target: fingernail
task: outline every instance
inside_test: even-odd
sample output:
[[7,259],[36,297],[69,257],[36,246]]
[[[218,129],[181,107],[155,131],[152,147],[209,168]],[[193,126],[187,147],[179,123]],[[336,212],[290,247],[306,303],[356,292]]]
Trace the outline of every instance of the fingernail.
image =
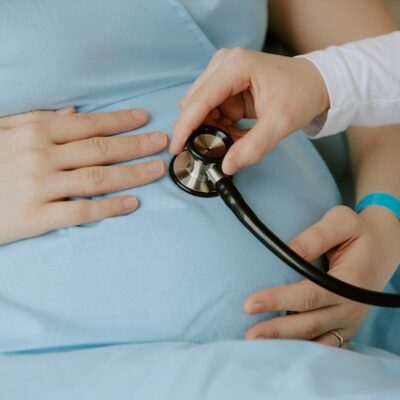
[[138,205],[138,201],[136,198],[132,197],[124,199],[123,203],[123,207],[127,210],[131,210],[135,209]]
[[158,173],[162,171],[163,166],[163,162],[160,160],[156,160],[152,161],[146,165],[148,171],[154,173]]
[[306,253],[303,248],[298,245],[297,243],[292,243],[291,245],[290,243],[290,248],[301,257],[305,258]]
[[167,140],[167,138],[165,134],[161,133],[154,133],[150,135],[149,140],[154,144],[158,145],[162,145],[166,144]]
[[250,306],[248,310],[248,314],[253,314],[258,313],[263,311],[264,305],[263,303],[257,302]]
[[75,111],[75,107],[67,107],[65,108],[61,108],[63,109],[56,110],[56,114],[66,114],[71,113]]
[[144,119],[146,116],[146,111],[142,109],[132,109],[131,112],[134,118],[137,119]]

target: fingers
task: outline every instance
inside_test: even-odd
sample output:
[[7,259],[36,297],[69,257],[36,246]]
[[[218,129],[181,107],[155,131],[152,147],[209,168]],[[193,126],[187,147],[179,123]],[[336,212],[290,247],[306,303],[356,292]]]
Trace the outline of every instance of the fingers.
[[[339,343],[338,339],[331,331],[338,331],[343,337],[345,341],[349,341],[357,331],[368,310],[367,306],[345,299],[318,286],[307,280],[276,288],[265,289],[254,294],[247,299],[244,305],[245,311],[250,314],[255,314],[274,311],[296,311],[297,313],[263,322],[251,328],[246,334],[246,338],[292,338],[312,340],[337,347]],[[291,247],[301,255],[311,260],[330,250],[329,256],[330,264],[330,274],[346,282],[350,282],[361,287],[368,287],[366,280],[369,275],[364,269],[363,265],[368,265],[368,257],[362,244],[358,239],[361,233],[362,227],[358,216],[345,206],[339,206],[331,210],[316,224],[305,230],[292,241]]]
[[72,115],[62,115],[57,118],[47,120],[46,124],[36,123],[35,129],[39,131],[42,130],[50,136],[54,143],[61,144],[73,141],[99,136],[107,136],[135,129],[144,125],[147,121],[148,115],[143,109],[134,109],[104,113],[80,113]]
[[360,228],[359,220],[357,214],[349,208],[344,206],[339,206],[327,212],[320,221],[306,229],[288,244],[294,251],[307,260],[314,260],[336,246],[345,242],[353,239],[358,236]]
[[221,67],[216,70],[192,95],[183,109],[175,124],[173,136],[170,147],[170,151],[175,154],[181,151],[190,135],[204,120],[209,114],[213,110],[229,98],[236,95],[249,87],[249,81],[245,74],[241,74],[241,69],[223,68]]
[[132,135],[124,137],[112,138],[96,137],[64,144],[56,147],[55,152],[55,158],[60,169],[72,169],[92,166],[97,165],[104,165],[113,163],[126,161],[150,155],[158,152],[164,149],[168,142],[168,137],[163,133],[156,132],[149,134]]
[[28,112],[0,118],[0,129],[9,129],[13,128],[29,123],[37,122],[52,118],[59,117],[62,115],[70,114],[74,114],[77,110],[73,107],[68,107],[55,111],[43,111],[41,110]]
[[257,324],[247,331],[245,338],[250,340],[255,339],[266,338],[277,339],[275,338],[288,339],[300,339],[311,340],[319,337],[332,330],[337,328],[337,321],[342,320],[345,316],[341,307],[335,306],[326,309],[316,310],[302,314],[295,314],[287,316],[277,317]]
[[47,191],[52,199],[58,199],[75,196],[84,197],[89,197],[119,191],[149,183],[158,179],[166,173],[166,164],[161,160],[154,160],[152,161],[131,166],[88,167],[75,170],[56,173],[51,180],[50,178],[48,183],[50,187]]
[[42,211],[43,217],[46,221],[46,226],[44,231],[65,227],[86,224],[102,220],[106,218],[128,214],[135,210],[138,206],[138,200],[132,196],[119,196],[119,197],[97,200],[80,200],[56,202],[47,204]]
[[265,289],[255,293],[246,300],[244,306],[244,310],[249,314],[255,314],[276,311],[294,311],[301,312],[313,310],[317,308],[322,308],[334,304],[338,302],[339,297],[307,280],[302,281],[283,286]]

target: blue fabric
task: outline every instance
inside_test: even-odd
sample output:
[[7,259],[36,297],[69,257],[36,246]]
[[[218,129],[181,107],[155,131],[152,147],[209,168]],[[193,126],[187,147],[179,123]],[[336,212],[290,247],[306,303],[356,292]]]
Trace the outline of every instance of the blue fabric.
[[307,400],[334,399],[341,400],[378,400],[398,399],[400,391],[400,358],[378,350],[358,349],[359,353],[306,342],[277,340],[273,341],[241,342],[223,342],[201,345],[182,343],[162,343],[154,344],[114,346],[69,352],[10,356],[0,356],[0,398],[10,400],[107,400],[111,399],[126,400],[136,399],[151,400],[220,400],[224,399],[237,400],[286,399]]
[[[234,218],[218,198],[206,199],[193,197],[180,190],[166,177],[156,183],[126,191],[138,195],[141,201],[141,209],[127,217],[116,218],[89,225],[62,229],[43,236],[2,246],[0,252],[0,312],[2,324],[0,331],[0,351],[6,351],[127,342],[148,342],[164,340],[179,340],[201,342],[241,338],[251,325],[271,315],[252,317],[245,315],[242,309],[245,298],[260,288],[292,282],[300,278],[263,248]],[[43,108],[57,108],[73,104],[86,111],[108,111],[131,107],[144,107],[151,112],[151,122],[144,128],[135,132],[154,130],[170,131],[178,112],[177,101],[205,66],[216,49],[183,6],[176,0],[100,2],[83,1],[75,3],[47,1],[2,2],[0,6],[0,31],[10,35],[9,44],[1,55],[0,85],[2,92],[0,104],[3,114]],[[286,241],[318,219],[330,208],[339,202],[338,191],[330,174],[316,151],[302,134],[297,134],[278,146],[262,163],[237,175],[237,183],[261,218]],[[234,2],[235,15],[242,20],[243,14],[266,14],[264,1],[254,0],[246,3]],[[235,34],[235,22],[232,18],[226,25],[239,45],[243,39]],[[171,156],[165,151],[162,156],[167,162]]]
[[[400,330],[400,309],[373,307],[372,308],[366,320],[354,340],[358,343],[369,346],[373,346],[388,350],[400,356],[400,338],[399,334]],[[386,292],[395,293],[400,293],[400,268],[398,268],[385,290]]]

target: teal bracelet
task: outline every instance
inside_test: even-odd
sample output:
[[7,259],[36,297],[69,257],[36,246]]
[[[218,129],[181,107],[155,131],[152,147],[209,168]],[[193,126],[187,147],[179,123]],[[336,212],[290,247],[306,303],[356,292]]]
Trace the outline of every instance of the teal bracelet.
[[371,193],[364,197],[358,204],[355,209],[357,213],[358,213],[365,208],[369,206],[378,206],[386,208],[393,212],[399,219],[400,217],[400,200],[394,196],[387,193],[379,192]]

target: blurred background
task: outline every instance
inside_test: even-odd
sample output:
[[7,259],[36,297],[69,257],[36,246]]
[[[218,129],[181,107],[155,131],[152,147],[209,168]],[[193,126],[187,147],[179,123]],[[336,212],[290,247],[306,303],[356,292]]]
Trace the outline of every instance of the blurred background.
[[395,17],[399,23],[400,25],[400,0],[384,0],[384,2],[388,8]]

